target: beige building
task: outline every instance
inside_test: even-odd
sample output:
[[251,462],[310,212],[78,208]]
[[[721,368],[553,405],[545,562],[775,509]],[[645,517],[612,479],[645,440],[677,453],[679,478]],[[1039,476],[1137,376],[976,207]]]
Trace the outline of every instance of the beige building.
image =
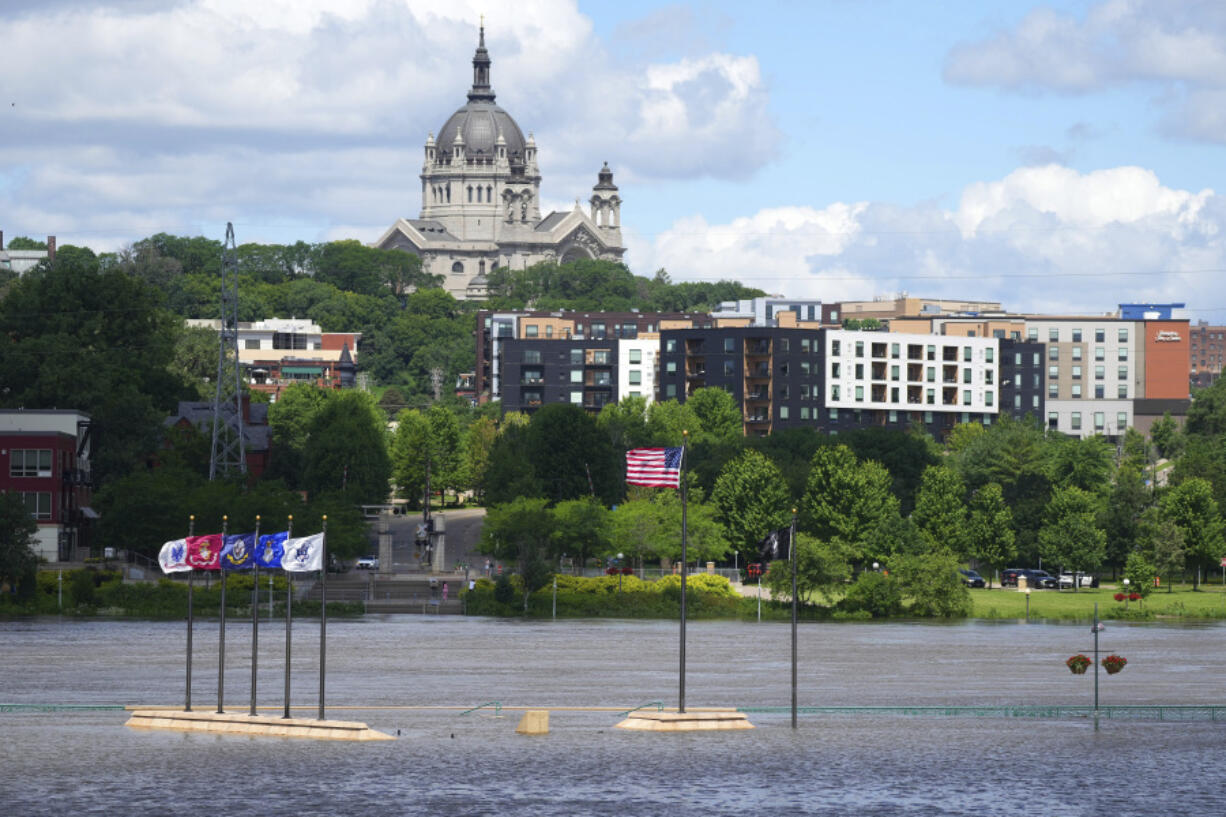
[[562,263],[585,259],[621,260],[624,250],[620,228],[622,201],[607,164],[600,170],[584,211],[577,198],[573,209],[541,216],[541,177],[535,140],[530,132],[527,137],[509,113],[496,104],[490,80],[491,61],[485,46],[483,27],[473,62],[473,83],[467,103],[450,116],[435,137],[432,132],[426,139],[421,177],[422,208],[418,219],[399,218],[373,245],[382,249],[400,249],[420,256],[424,272],[443,276],[445,290],[460,299],[484,299],[487,294],[487,273],[498,268],[521,269],[546,260]]

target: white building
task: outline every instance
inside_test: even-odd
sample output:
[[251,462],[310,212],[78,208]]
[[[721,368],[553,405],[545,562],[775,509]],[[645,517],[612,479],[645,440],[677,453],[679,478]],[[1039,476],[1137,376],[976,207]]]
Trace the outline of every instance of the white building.
[[943,412],[994,414],[999,412],[999,351],[997,338],[928,336],[849,330],[826,330],[826,406],[834,409]]
[[618,380],[616,398],[619,401],[625,397],[644,397],[648,405],[655,399],[658,368],[658,358],[660,345],[658,333],[642,333],[636,338],[618,340],[617,367]]
[[375,243],[376,248],[405,250],[420,256],[424,272],[443,276],[446,290],[459,299],[481,299],[487,296],[486,273],[500,267],[519,269],[544,261],[568,262],[583,259],[620,260],[624,252],[620,230],[620,195],[607,164],[601,169],[588,201],[589,212],[584,213],[577,198],[573,210],[540,216],[541,177],[533,135],[525,136],[513,118],[497,104],[490,82],[491,61],[485,47],[483,26],[473,62],[473,83],[467,103],[449,117],[435,138],[432,132],[426,139],[421,177],[422,206],[419,219],[399,218]]

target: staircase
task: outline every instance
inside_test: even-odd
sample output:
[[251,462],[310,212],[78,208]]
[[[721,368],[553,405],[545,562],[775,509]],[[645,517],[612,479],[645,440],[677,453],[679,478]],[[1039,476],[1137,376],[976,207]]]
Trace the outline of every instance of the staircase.
[[[386,575],[371,571],[352,571],[342,574],[329,574],[327,584],[327,597],[329,601],[365,601],[366,613],[403,613],[463,615],[463,602],[457,597],[463,581],[453,576],[445,578],[433,577],[428,574],[404,574]],[[308,600],[319,601],[321,597],[320,583],[316,582],[305,595]],[[442,586],[445,580],[449,588],[447,601],[442,601]],[[431,587],[432,577],[436,586]]]

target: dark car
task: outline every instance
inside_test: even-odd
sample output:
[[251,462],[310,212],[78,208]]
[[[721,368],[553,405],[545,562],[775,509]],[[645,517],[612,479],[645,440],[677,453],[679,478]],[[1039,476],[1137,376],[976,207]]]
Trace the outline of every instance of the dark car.
[[1018,568],[1009,568],[1001,572],[1001,586],[1017,586],[1019,578],[1025,577],[1028,587],[1036,589],[1058,589],[1058,580],[1045,571],[1036,569]]
[[969,587],[982,588],[986,586],[985,580],[976,571],[967,569],[960,569],[959,572],[965,585]]

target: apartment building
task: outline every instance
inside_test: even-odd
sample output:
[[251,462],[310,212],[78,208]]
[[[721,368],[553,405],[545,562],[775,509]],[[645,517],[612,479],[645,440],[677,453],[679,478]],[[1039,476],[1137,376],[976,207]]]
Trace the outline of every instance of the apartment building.
[[1226,353],[1226,326],[1215,326],[1199,320],[1196,325],[1189,327],[1190,345],[1190,380],[1192,385],[1201,388],[1211,386],[1221,374],[1223,363],[1223,358]]
[[557,339],[526,339],[510,338],[500,343],[500,391],[503,411],[532,412],[544,405],[552,403],[572,403],[597,414],[606,404],[617,401],[619,346],[620,341],[606,337],[598,339],[573,337],[569,340]]

